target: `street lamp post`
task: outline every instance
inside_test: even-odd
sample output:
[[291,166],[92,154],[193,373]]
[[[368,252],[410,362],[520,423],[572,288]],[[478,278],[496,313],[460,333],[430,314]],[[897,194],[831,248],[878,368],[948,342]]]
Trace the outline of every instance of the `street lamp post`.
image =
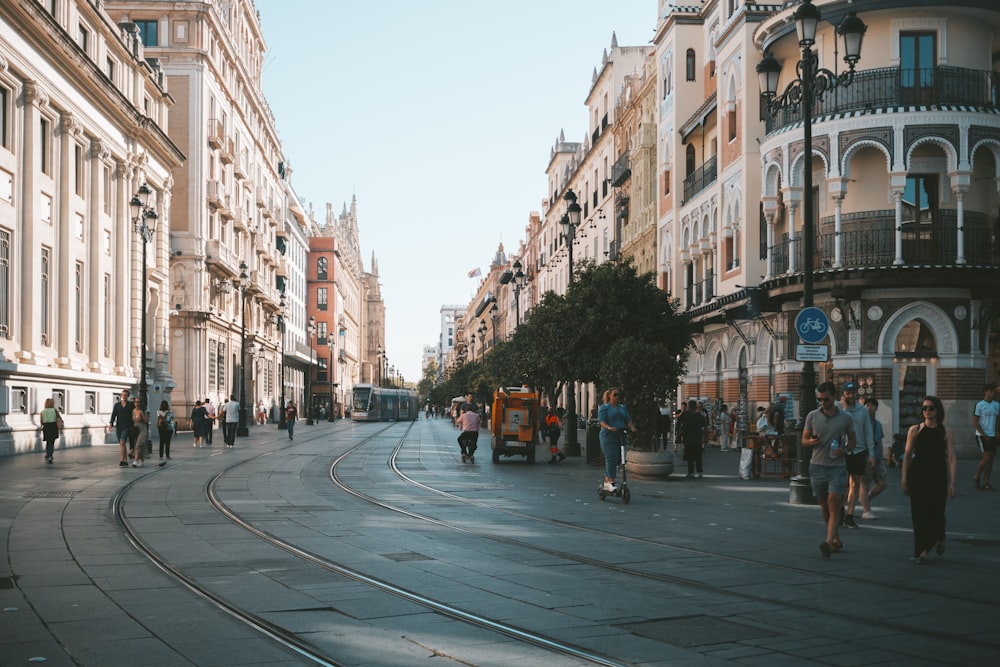
[[[813,307],[814,287],[813,261],[815,238],[812,161],[812,99],[821,100],[825,93],[836,88],[851,85],[867,26],[852,10],[837,25],[837,33],[844,38],[845,54],[844,59],[850,69],[839,74],[817,66],[817,57],[813,49],[818,25],[821,19],[820,11],[808,0],[803,0],[793,15],[796,25],[801,57],[796,66],[797,78],[789,83],[781,94],[777,94],[781,65],[770,53],[756,66],[760,87],[768,112],[772,117],[782,110],[800,108],[802,113],[804,153],[803,178],[803,287],[802,308]],[[805,449],[800,442],[797,449],[797,475],[793,476],[790,485],[790,502],[794,504],[812,504],[816,502],[811,490]],[[804,361],[800,381],[800,413],[803,417],[816,407],[816,388],[815,365],[813,361]]]
[[[576,231],[581,221],[581,208],[577,202],[577,197],[571,188],[564,194],[564,200],[568,202],[566,213],[561,217],[560,222],[564,229],[564,238],[567,244],[569,277],[567,293],[574,283],[573,262],[573,247]],[[563,449],[565,454],[569,456],[580,456],[577,428],[576,399],[575,393],[576,385],[575,380],[569,380],[566,411],[566,439]]]
[[494,348],[496,346],[497,326],[498,321],[499,317],[498,307],[495,301],[490,310],[491,323],[492,327],[492,344]]
[[481,319],[480,324],[478,330],[480,345],[480,356],[482,362],[485,357],[487,327],[484,319]]
[[141,357],[140,362],[141,370],[139,392],[140,403],[144,410],[148,410],[147,350],[147,246],[155,234],[156,229],[155,222],[158,218],[158,214],[148,204],[152,191],[144,182],[129,202],[133,212],[133,228],[142,240],[141,295],[142,310],[141,315]]
[[514,275],[513,286],[515,302],[516,329],[520,327],[520,311],[519,296],[521,291],[525,285],[526,281],[526,277],[522,269],[522,265],[518,259],[513,263]]
[[329,353],[328,364],[329,398],[330,403],[329,410],[329,416],[328,421],[332,423],[335,419],[334,414],[334,407],[335,403],[334,396],[334,370],[334,360],[335,344],[334,340],[331,336],[328,340]]
[[241,348],[240,371],[240,398],[237,431],[237,436],[244,437],[249,435],[247,424],[246,385],[246,375],[245,371],[247,355],[246,342],[246,289],[249,278],[248,267],[244,261],[239,264],[240,272],[241,318]]
[[313,409],[311,394],[312,389],[311,384],[312,384],[313,354],[313,342],[316,329],[315,324],[315,317],[311,316],[307,328],[307,337],[309,341],[310,353],[310,362],[306,377],[306,412],[307,416],[306,421],[306,425],[313,425],[312,409]]
[[280,328],[280,339],[281,343],[280,354],[280,405],[278,419],[278,428],[283,430],[287,428],[285,412],[286,408],[285,389],[285,359],[284,355],[285,339],[285,319],[287,303],[285,292],[283,290],[280,296],[279,305],[278,324]]

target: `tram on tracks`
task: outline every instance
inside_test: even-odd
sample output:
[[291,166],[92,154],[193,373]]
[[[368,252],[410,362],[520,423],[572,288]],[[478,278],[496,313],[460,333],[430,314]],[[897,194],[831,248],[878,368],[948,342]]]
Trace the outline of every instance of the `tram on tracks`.
[[351,411],[351,420],[356,421],[412,421],[416,419],[419,413],[419,399],[416,391],[411,389],[391,388],[376,386],[369,384],[354,385],[352,394]]

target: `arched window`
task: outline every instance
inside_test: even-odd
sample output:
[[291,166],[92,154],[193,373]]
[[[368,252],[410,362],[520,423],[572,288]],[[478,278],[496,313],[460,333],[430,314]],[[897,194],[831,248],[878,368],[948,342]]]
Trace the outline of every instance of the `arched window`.
[[695,73],[696,63],[695,53],[694,49],[690,48],[686,50],[686,81],[695,81],[696,79]]
[[322,257],[317,260],[317,280],[328,280],[328,259]]

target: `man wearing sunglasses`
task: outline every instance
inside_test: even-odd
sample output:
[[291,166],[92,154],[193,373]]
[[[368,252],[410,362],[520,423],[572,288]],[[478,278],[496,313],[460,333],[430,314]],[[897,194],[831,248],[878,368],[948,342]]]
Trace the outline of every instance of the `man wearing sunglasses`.
[[806,416],[802,439],[802,446],[812,448],[809,471],[812,490],[819,502],[826,529],[826,538],[819,546],[823,557],[827,558],[844,547],[838,533],[842,505],[847,488],[848,476],[843,452],[853,450],[857,444],[854,421],[849,414],[839,408],[835,401],[837,392],[835,384],[829,381],[821,384],[817,389],[818,408],[812,411]]
[[863,486],[863,480],[866,467],[874,464],[874,440],[870,417],[867,408],[858,402],[857,385],[853,382],[846,382],[842,388],[842,409],[853,417],[857,440],[855,449],[846,451],[845,461],[849,477],[849,490],[847,498],[847,507],[843,515],[843,525],[852,529],[858,527],[854,517],[855,508],[859,500],[865,513],[870,514],[870,510]]

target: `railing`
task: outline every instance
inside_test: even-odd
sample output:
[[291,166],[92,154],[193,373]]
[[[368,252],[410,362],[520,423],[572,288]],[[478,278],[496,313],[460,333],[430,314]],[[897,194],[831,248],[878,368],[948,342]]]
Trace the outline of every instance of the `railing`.
[[[840,268],[873,268],[894,266],[897,255],[895,217],[892,209],[842,215]],[[920,226],[919,230],[911,223],[903,223],[901,252],[904,265],[958,266],[958,229],[957,212],[952,209],[943,209],[935,222]],[[964,266],[1000,267],[1000,239],[991,231],[989,218],[986,214],[966,211],[964,215]],[[817,235],[812,265],[813,270],[835,269],[837,239],[832,218],[823,218],[820,222],[820,231]],[[789,240],[787,236],[767,250],[772,276],[779,276],[789,271]],[[800,272],[804,269],[802,237],[797,235],[795,246],[795,271]]]
[[611,169],[611,184],[615,187],[619,187],[631,175],[630,160],[630,155],[627,150],[616,160]]
[[686,286],[685,291],[686,303],[688,309],[709,302],[715,297],[714,290],[715,277],[710,271],[704,280]]
[[704,189],[709,185],[717,180],[717,156],[713,156],[684,180],[684,201],[687,202],[696,194]]
[[[1000,78],[995,72],[945,66],[923,69],[883,68],[857,71],[850,85],[827,91],[821,100],[813,100],[813,116],[854,111],[876,110],[899,106],[949,105],[984,107],[996,109],[1000,103]],[[802,120],[801,108],[782,109],[773,117],[768,117],[766,127],[768,133]]]

